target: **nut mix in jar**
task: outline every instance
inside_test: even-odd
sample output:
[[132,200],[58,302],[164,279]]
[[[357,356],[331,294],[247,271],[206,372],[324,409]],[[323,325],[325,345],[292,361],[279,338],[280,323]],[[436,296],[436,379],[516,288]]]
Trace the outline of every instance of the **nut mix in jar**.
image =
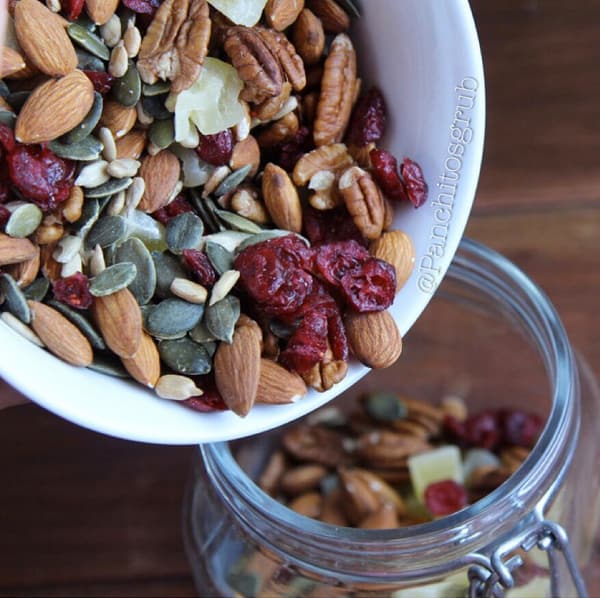
[[3,323],[68,363],[134,379],[162,396],[201,411],[229,409],[244,417],[255,402],[287,403],[305,394],[308,387],[325,391],[344,378],[350,354],[370,367],[387,367],[400,356],[402,342],[397,326],[387,309],[411,272],[415,254],[409,236],[391,228],[395,204],[407,201],[419,208],[428,196],[420,165],[406,157],[401,162],[377,144],[385,133],[386,105],[378,89],[361,90],[354,45],[347,32],[358,11],[351,0],[121,0],[22,0],[9,2],[8,31],[2,53],[0,91],[0,307]]

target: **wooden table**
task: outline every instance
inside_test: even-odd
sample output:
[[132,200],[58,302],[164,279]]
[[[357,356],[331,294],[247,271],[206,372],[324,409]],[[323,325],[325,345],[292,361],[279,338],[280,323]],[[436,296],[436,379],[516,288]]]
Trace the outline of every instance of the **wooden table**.
[[[486,64],[488,110],[486,150],[477,200],[467,234],[506,254],[530,275],[546,290],[562,317],[574,344],[600,372],[600,319],[598,315],[600,238],[600,6],[599,0],[472,0]],[[82,430],[32,405],[1,412],[0,419],[0,595],[125,596],[192,596],[195,592],[181,543],[181,499],[193,449],[156,447],[117,440]],[[600,590],[600,574],[594,589]]]

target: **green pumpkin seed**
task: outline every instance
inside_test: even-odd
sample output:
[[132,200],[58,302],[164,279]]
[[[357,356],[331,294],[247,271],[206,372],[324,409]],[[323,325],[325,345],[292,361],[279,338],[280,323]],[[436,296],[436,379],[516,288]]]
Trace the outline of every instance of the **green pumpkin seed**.
[[253,234],[259,233],[263,231],[263,229],[253,222],[232,212],[215,208],[216,215],[226,224],[230,227],[241,232]]
[[75,21],[78,25],[93,33],[96,29],[96,24],[83,12]]
[[214,193],[215,197],[220,197],[235,190],[247,177],[252,168],[252,165],[248,164],[234,171],[225,178],[218,186]]
[[158,120],[162,120],[169,119],[173,117],[172,113],[165,107],[166,94],[151,96],[142,96],[142,105],[145,112],[150,116]]
[[0,79],[0,97],[4,98],[5,99],[9,96],[10,92],[10,90],[8,86],[4,81]]
[[98,297],[110,295],[129,286],[136,277],[137,271],[135,264],[128,262],[120,262],[107,267],[95,277],[90,280],[90,285],[89,290],[92,295]]
[[92,107],[82,122],[76,127],[64,135],[61,139],[62,142],[67,145],[81,142],[90,135],[98,123],[102,114],[103,106],[103,98],[101,94],[97,92],[94,92],[94,99]]
[[359,0],[337,0],[338,2],[345,11],[349,13],[351,17],[357,18],[361,17],[360,5]]
[[127,177],[126,178],[116,179],[114,178],[97,187],[85,189],[84,192],[86,198],[101,198],[113,195],[128,188],[132,183],[134,179]]
[[23,238],[28,236],[36,230],[42,221],[43,215],[42,211],[34,204],[27,203],[16,208],[11,214],[8,221],[5,226],[5,233],[12,237]]
[[211,359],[206,349],[189,338],[185,337],[177,340],[166,340],[161,342],[158,347],[161,358],[166,365],[174,371],[181,374],[194,375],[203,375],[209,373],[212,367]]
[[130,378],[129,374],[122,365],[118,359],[111,354],[105,354],[95,354],[92,362],[88,367],[88,369],[93,370],[106,375],[109,375],[120,378]]
[[124,239],[127,232],[127,225],[125,219],[120,216],[103,216],[94,224],[85,239],[85,245],[87,249],[93,249],[97,244],[103,248],[107,247]]
[[233,268],[234,257],[233,254],[221,245],[212,241],[206,241],[204,250],[212,265],[219,275],[221,275],[225,272]]
[[49,143],[49,148],[58,156],[62,158],[81,161],[93,161],[99,159],[103,149],[102,143],[93,136],[91,135],[76,143],[67,144],[54,140]]
[[51,299],[46,302],[58,311],[73,323],[82,333],[88,340],[93,348],[101,351],[107,348],[102,337],[92,324],[90,320],[81,312],[61,302],[54,299]]
[[20,110],[31,93],[31,91],[16,91],[10,93],[6,100],[10,105],[16,112],[20,111]]
[[167,149],[174,141],[175,132],[174,129],[174,122],[171,118],[166,120],[156,120],[150,125],[148,133],[150,141],[156,146],[161,149]]
[[140,99],[142,86],[139,73],[133,61],[129,59],[127,70],[124,75],[115,81],[112,88],[112,96],[121,104],[128,107],[135,106]]
[[189,331],[189,335],[196,343],[205,344],[217,340],[217,339],[208,329],[203,321],[201,321],[191,330]]
[[277,320],[271,320],[269,323],[269,328],[272,333],[277,337],[285,340],[289,339],[292,335],[294,331],[293,327],[282,323]]
[[144,96],[153,96],[167,94],[170,92],[170,82],[164,81],[160,81],[153,84],[148,84],[144,83],[142,87],[142,92]]
[[114,263],[129,262],[135,264],[137,271],[136,277],[129,286],[130,290],[134,295],[139,304],[143,305],[147,304],[154,295],[156,287],[157,278],[155,264],[149,251],[146,247],[143,242],[136,238],[132,237],[125,241],[116,248],[114,255]]
[[241,313],[240,302],[238,298],[232,295],[228,295],[223,299],[205,309],[204,322],[208,331],[213,335],[215,339],[230,343],[232,342],[235,325]]
[[215,357],[214,356],[218,347],[218,343],[216,342],[204,342],[203,346],[207,352],[211,359]]
[[31,312],[27,302],[27,299],[24,293],[19,287],[13,278],[8,273],[0,274],[0,292],[4,294],[5,299],[3,305],[6,309],[25,324],[31,323]]
[[179,254],[185,249],[198,248],[201,244],[204,227],[201,219],[192,212],[185,212],[174,217],[169,220],[166,226],[166,243],[172,253]]
[[221,225],[213,211],[215,207],[213,203],[201,198],[197,191],[193,190],[191,192],[191,201],[202,219],[208,231],[213,233],[225,230],[225,228]]
[[12,112],[4,110],[0,110],[0,123],[14,129],[16,121],[16,115]]
[[26,299],[41,302],[44,298],[48,291],[50,286],[50,282],[44,277],[40,277],[35,280],[23,290]]
[[182,333],[185,334],[196,326],[201,319],[204,312],[204,305],[190,303],[181,299],[174,298],[164,300],[155,306],[155,307],[149,315],[147,321],[147,330],[151,335],[160,337],[177,335]]
[[96,56],[80,48],[75,48],[76,53],[78,61],[78,69],[99,72],[106,72],[106,67],[104,62]]
[[408,414],[408,408],[397,394],[386,392],[374,392],[367,397],[364,404],[365,409],[371,418],[377,421],[384,422],[392,422],[396,420],[406,418]]
[[95,199],[91,199],[84,202],[82,209],[82,213],[79,219],[73,224],[73,229],[80,237],[84,238],[97,220],[101,212],[100,202]]
[[309,247],[310,247],[309,241],[304,237],[286,230],[276,229],[266,230],[249,237],[240,243],[236,249],[236,254],[238,254],[246,248],[258,243],[265,241],[290,235],[295,235]]
[[177,258],[167,253],[152,251],[151,255],[155,265],[157,281],[156,284],[156,294],[162,298],[167,298],[173,296],[170,289],[172,283],[175,278],[187,278],[187,273]]
[[73,41],[92,54],[105,61],[108,61],[110,57],[110,51],[104,43],[102,39],[78,23],[70,23],[67,28],[67,32]]

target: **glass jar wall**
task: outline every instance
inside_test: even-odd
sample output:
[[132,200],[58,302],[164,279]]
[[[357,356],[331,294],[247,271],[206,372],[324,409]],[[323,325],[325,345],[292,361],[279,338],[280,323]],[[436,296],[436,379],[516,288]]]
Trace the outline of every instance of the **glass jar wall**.
[[[401,598],[424,596],[467,596],[491,595],[510,587],[507,596],[572,596],[585,591],[578,574],[591,559],[598,520],[600,490],[599,451],[593,426],[600,414],[600,398],[595,382],[581,357],[574,355],[560,321],[546,297],[522,272],[495,252],[465,240],[432,303],[405,339],[404,355],[394,367],[371,373],[334,404],[343,404],[370,390],[391,390],[432,401],[449,394],[462,396],[470,409],[518,407],[539,413],[547,421],[543,433],[522,466],[504,483],[481,500],[455,514],[428,523],[390,530],[362,530],[325,524],[302,516],[275,501],[254,483],[283,430],[228,444],[200,446],[187,492],[184,513],[187,551],[200,595],[291,596],[332,596],[377,595]],[[523,561],[535,565],[536,575],[522,575]]]

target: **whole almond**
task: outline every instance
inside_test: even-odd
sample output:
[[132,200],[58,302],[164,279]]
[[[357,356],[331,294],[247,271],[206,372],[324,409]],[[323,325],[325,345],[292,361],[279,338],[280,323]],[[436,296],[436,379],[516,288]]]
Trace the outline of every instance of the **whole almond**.
[[256,399],[256,403],[279,404],[285,404],[290,403],[306,394],[307,390],[306,385],[299,375],[286,369],[270,359],[262,358],[260,362],[260,373]]
[[30,300],[28,303],[32,313],[32,328],[47,348],[54,354],[70,364],[84,367],[91,364],[93,357],[92,347],[86,337],[64,316],[53,308],[39,302]]
[[386,310],[381,312],[363,313],[349,313],[344,320],[350,346],[358,360],[365,365],[372,368],[385,368],[391,366],[399,357],[402,351],[402,340],[396,324],[390,313]]
[[341,33],[347,30],[350,26],[351,21],[349,16],[335,0],[308,0],[307,5],[316,15],[322,21],[325,32],[332,33]]
[[26,64],[24,58],[15,50],[9,47],[3,46],[0,51],[0,79],[1,79],[14,74],[25,68]]
[[145,189],[144,194],[138,207],[142,210],[149,213],[156,211],[167,204],[180,178],[181,165],[178,159],[174,154],[167,150],[163,150],[153,156],[149,155],[143,159],[138,175],[145,180]]
[[280,167],[272,163],[268,163],[265,168],[263,173],[262,186],[263,198],[267,209],[271,218],[277,227],[297,233],[300,233],[302,228],[302,210],[300,201],[297,190],[286,171]]
[[55,77],[70,74],[77,66],[77,56],[73,45],[60,18],[49,10],[45,5],[37,0],[21,0],[15,5],[14,18],[15,30],[19,44],[33,65],[45,74]]
[[136,160],[140,158],[146,146],[146,132],[139,130],[131,130],[131,131],[116,141],[117,158],[131,158]]
[[104,104],[100,125],[109,128],[113,134],[115,140],[122,138],[131,131],[137,120],[137,112],[135,107],[127,107],[114,100],[107,100]]
[[236,170],[246,165],[250,164],[252,168],[249,174],[250,177],[254,177],[258,171],[260,164],[260,148],[256,138],[249,134],[245,139],[237,142],[233,149],[232,156],[230,162],[230,166],[232,170]]
[[134,379],[140,383],[151,388],[155,386],[160,376],[160,358],[158,350],[154,340],[150,335],[143,332],[139,348],[133,357],[129,358],[122,358],[121,360],[125,368]]
[[85,0],[85,4],[87,12],[90,17],[96,25],[102,25],[106,23],[115,12],[119,4],[119,0]]
[[92,306],[92,312],[99,329],[108,347],[121,358],[131,358],[135,356],[141,344],[143,335],[141,310],[133,294],[126,288],[109,295],[94,298]]
[[261,361],[261,332],[259,326],[253,321],[247,318],[235,330],[231,344],[221,342],[214,358],[214,370],[216,386],[225,403],[233,412],[242,417],[246,416],[252,407],[256,399],[260,375]]
[[385,503],[378,508],[378,510],[365,517],[360,523],[359,527],[363,529],[394,529],[399,527],[399,521],[397,512],[393,505],[389,503]]
[[278,31],[282,31],[294,23],[304,7],[304,0],[268,0],[264,10],[265,18],[268,24],[274,29]]
[[40,269],[41,260],[40,255],[40,248],[36,246],[36,253],[32,258],[10,266],[6,268],[6,272],[9,273],[16,282],[19,287],[24,288],[31,284],[36,279]]
[[15,128],[15,133],[17,140],[23,143],[41,143],[53,140],[71,130],[81,122],[91,109],[94,98],[94,89],[90,80],[80,70],[75,70],[69,74],[58,80],[50,80],[36,88],[26,101],[18,116]]
[[293,29],[292,40],[297,51],[306,65],[313,65],[318,63],[322,57],[325,45],[325,34],[321,20],[310,10],[305,8],[300,14],[294,25]]
[[36,247],[27,238],[13,238],[0,232],[0,266],[19,263],[34,258],[37,252]]
[[405,233],[401,231],[391,231],[385,233],[378,239],[372,242],[369,249],[372,255],[377,258],[385,261],[394,266],[396,273],[396,291],[400,290],[410,276],[413,270],[415,259],[415,250],[411,238]]

